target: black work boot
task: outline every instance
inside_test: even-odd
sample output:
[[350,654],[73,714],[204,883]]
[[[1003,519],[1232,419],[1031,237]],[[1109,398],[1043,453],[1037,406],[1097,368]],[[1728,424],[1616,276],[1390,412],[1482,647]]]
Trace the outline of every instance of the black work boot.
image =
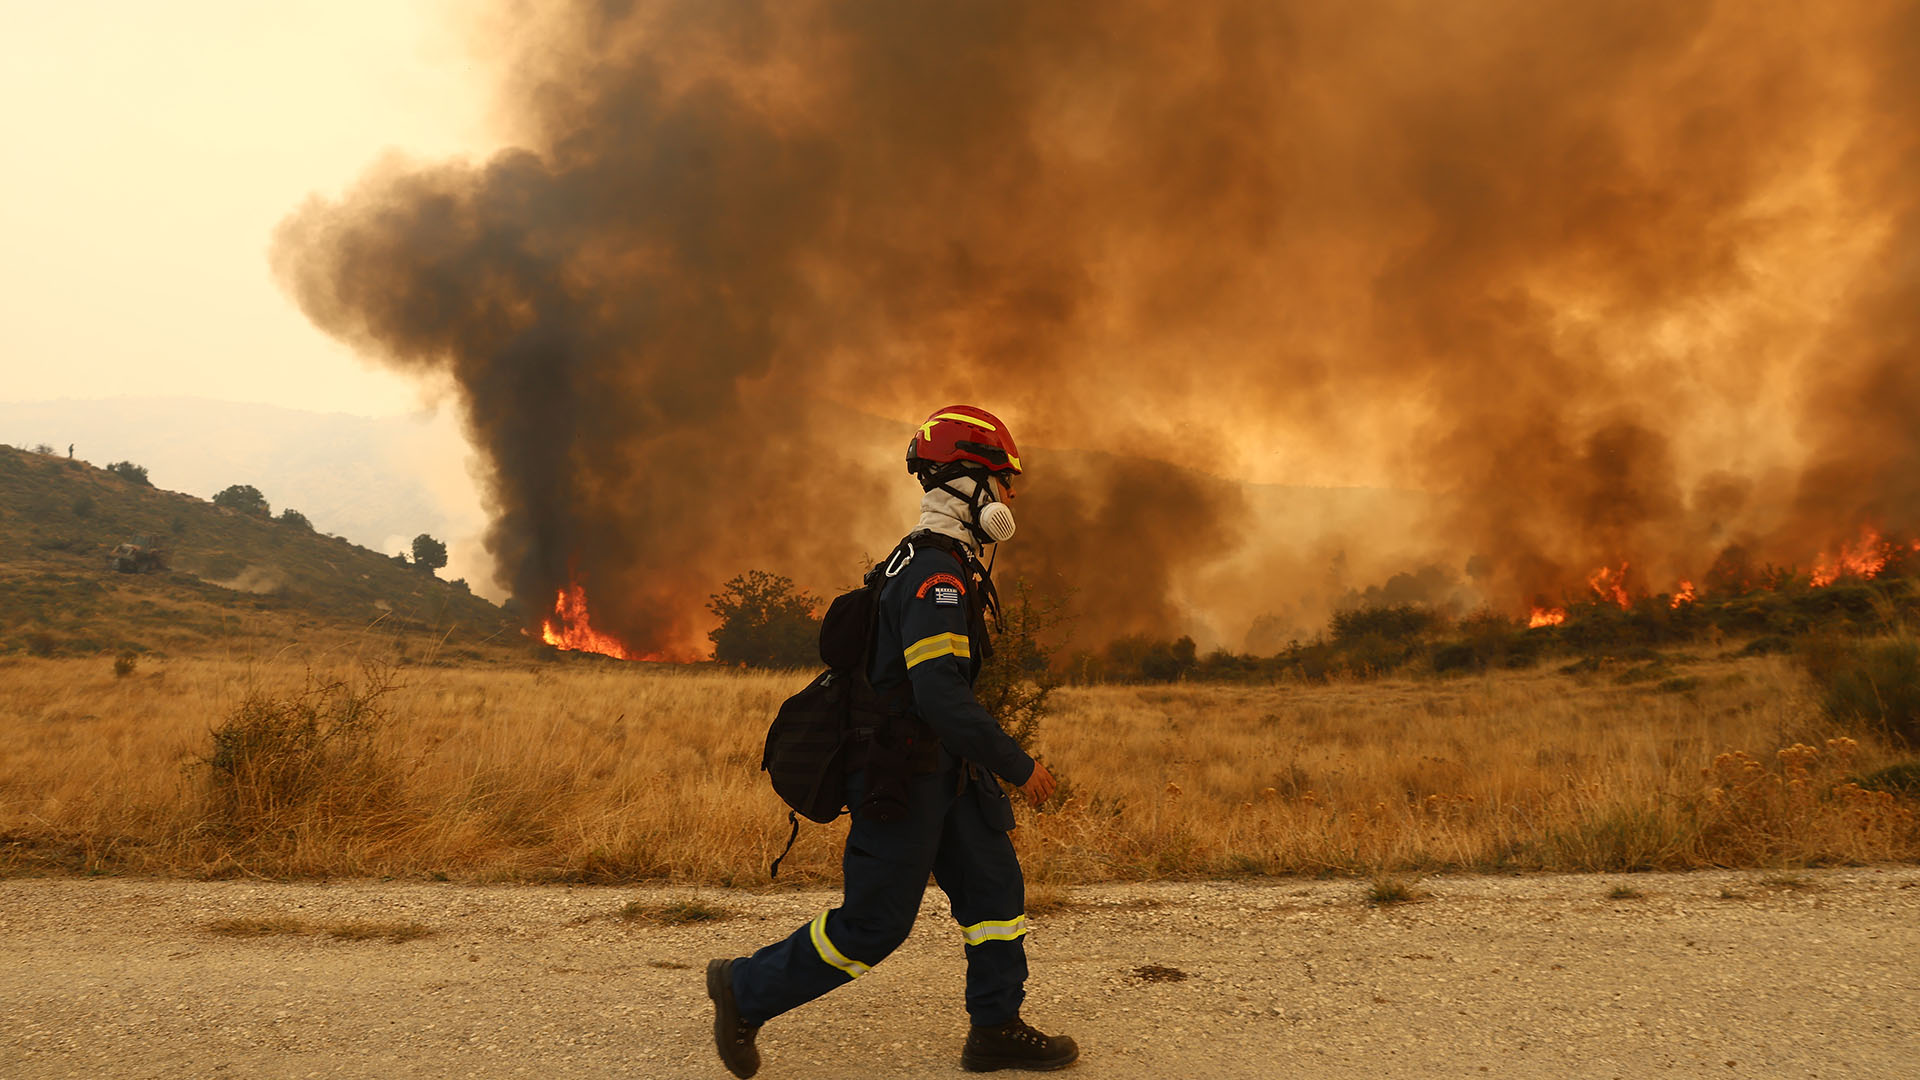
[[978,1072],[1010,1069],[1049,1071],[1066,1067],[1077,1059],[1078,1049],[1073,1039],[1065,1036],[1047,1036],[1017,1017],[1012,1021],[996,1027],[971,1026],[961,1061],[964,1070]]
[[723,1063],[733,1075],[745,1080],[756,1073],[760,1064],[760,1057],[754,1043],[760,1025],[746,1024],[740,1017],[731,984],[732,959],[712,959],[707,970],[707,993],[715,1004],[714,1035],[716,1048]]

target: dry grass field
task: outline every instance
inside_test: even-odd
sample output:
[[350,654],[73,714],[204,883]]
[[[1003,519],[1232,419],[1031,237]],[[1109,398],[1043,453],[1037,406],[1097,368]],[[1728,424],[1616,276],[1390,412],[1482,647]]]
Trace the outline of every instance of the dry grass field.
[[[131,872],[210,876],[387,876],[459,880],[634,881],[761,885],[787,833],[786,813],[758,770],[760,743],[771,712],[805,677],[588,662],[370,668],[340,654],[317,660],[152,659],[119,676],[108,659],[0,658],[0,867],[10,872]],[[1791,660],[1677,656],[1687,675],[1656,682],[1621,664],[1452,678],[1247,687],[1202,685],[1062,689],[1038,743],[1064,782],[1062,796],[1038,814],[1023,806],[1016,836],[1037,894],[1090,881],[1273,874],[1394,875],[1444,869],[1626,870],[1867,862],[1920,858],[1912,804],[1847,782],[1902,756],[1875,739],[1830,728]],[[780,881],[824,883],[836,879],[841,827],[805,826]]]

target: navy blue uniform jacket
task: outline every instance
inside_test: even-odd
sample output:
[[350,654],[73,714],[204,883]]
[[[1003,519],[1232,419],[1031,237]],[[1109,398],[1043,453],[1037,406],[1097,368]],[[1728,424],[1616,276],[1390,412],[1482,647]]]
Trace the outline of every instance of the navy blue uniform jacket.
[[978,601],[974,577],[955,555],[930,545],[917,544],[912,560],[884,584],[880,597],[877,637],[869,682],[881,693],[910,680],[916,712],[934,731],[950,754],[986,768],[1016,786],[1025,784],[1034,771],[1034,762],[974,698],[972,686],[985,655],[984,620],[968,618]]

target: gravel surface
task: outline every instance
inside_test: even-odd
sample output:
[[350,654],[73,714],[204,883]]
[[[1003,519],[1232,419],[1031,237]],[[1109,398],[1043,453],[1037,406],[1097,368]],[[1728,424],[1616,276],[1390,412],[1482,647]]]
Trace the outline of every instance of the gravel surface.
[[[1066,908],[1035,915],[1027,1018],[1077,1037],[1084,1054],[1069,1076],[1135,1078],[1369,1077],[1920,1077],[1920,867],[1876,867],[1823,871],[1436,878],[1419,883],[1423,901],[1373,908],[1365,882],[1187,883],[1081,888]],[[751,951],[837,901],[831,893],[359,882],[301,884],[143,880],[0,879],[0,1077],[720,1077],[703,985],[706,958]],[[935,889],[911,940],[871,974],[765,1028],[762,1078],[956,1076],[963,1030],[961,945]],[[672,926],[621,917],[629,900],[656,906],[695,897],[738,913],[727,921]],[[213,929],[224,920],[277,920],[278,933],[242,938]],[[369,933],[421,927],[430,934],[405,942],[332,936],[358,923]]]

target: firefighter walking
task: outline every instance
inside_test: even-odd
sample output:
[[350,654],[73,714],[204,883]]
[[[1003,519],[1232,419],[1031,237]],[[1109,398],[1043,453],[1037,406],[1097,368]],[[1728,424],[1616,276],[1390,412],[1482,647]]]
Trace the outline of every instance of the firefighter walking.
[[[1072,1038],[1044,1035],[1020,1018],[1027,975],[1023,876],[1008,833],[1014,826],[1013,810],[995,776],[1017,786],[1035,806],[1047,800],[1057,784],[1047,768],[1023,751],[974,698],[971,685],[990,649],[984,614],[993,601],[991,580],[977,556],[986,546],[1012,537],[1012,478],[1022,472],[1017,448],[1005,424],[982,409],[961,405],[939,409],[918,428],[907,450],[907,466],[923,488],[919,523],[886,561],[869,679],[877,693],[911,693],[907,723],[925,735],[903,778],[904,812],[884,821],[854,813],[843,858],[844,902],[748,957],[712,960],[707,975],[718,1053],[733,1076],[751,1077],[761,1064],[754,1040],[761,1025],[868,972],[907,939],[930,875],[948,895],[966,958],[965,1006],[971,1023],[960,1063],[970,1071],[1059,1069],[1079,1055]],[[848,774],[848,806],[859,808],[873,785],[887,780],[862,767]]]

